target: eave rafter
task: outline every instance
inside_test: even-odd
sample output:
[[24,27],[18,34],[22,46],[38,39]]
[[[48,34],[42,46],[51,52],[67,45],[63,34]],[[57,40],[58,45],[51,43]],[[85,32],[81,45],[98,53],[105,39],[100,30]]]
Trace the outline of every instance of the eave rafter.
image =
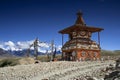
[[71,26],[60,31],[59,32],[59,33],[64,34],[70,34],[71,32],[83,30],[88,31],[93,33],[96,32],[100,32],[100,31],[105,29],[99,28],[88,26],[82,26],[78,25],[74,25],[72,26]]

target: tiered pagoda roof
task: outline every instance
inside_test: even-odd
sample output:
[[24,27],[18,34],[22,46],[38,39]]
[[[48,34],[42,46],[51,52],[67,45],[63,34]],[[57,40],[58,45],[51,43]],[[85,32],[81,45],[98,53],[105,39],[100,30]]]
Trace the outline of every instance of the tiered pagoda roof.
[[82,17],[82,12],[78,12],[77,15],[77,19],[74,25],[71,26],[64,29],[60,31],[59,32],[59,33],[64,34],[69,34],[74,31],[78,31],[82,30],[89,31],[93,33],[94,32],[99,32],[104,29],[96,27],[91,26],[87,26],[84,21]]

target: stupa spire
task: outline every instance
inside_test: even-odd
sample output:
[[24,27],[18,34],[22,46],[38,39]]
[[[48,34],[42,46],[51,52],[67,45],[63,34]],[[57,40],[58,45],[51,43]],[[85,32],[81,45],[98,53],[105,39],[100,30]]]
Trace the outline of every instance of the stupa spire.
[[83,14],[80,10],[77,14],[77,19],[75,23],[75,24],[80,25],[85,25],[84,21],[82,17]]

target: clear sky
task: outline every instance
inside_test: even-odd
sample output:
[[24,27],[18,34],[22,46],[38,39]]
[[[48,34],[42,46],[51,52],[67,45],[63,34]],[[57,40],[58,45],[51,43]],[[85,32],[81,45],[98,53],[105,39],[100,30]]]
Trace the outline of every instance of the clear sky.
[[[120,49],[120,0],[0,0],[0,41],[4,42],[7,41],[14,41],[12,42],[23,41],[32,40],[36,38],[37,36],[41,41],[45,41],[49,42],[54,39],[56,45],[61,45],[61,35],[57,32],[60,30],[70,26],[74,24],[76,19],[76,14],[80,9],[83,13],[83,16],[84,20],[87,25],[92,26],[104,28],[104,31],[101,32],[101,45],[102,49],[111,50],[116,50]],[[97,40],[97,35],[94,34],[92,38]]]

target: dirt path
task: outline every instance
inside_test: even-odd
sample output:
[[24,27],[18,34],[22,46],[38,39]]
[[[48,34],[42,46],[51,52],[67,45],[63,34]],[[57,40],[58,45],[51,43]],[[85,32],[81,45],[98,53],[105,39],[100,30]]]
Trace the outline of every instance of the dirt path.
[[83,80],[84,80],[84,76],[93,76],[97,78],[104,77],[99,75],[101,74],[98,72],[102,69],[106,68],[109,64],[114,64],[114,61],[107,61],[103,62],[97,61],[77,62],[72,62],[62,61],[60,62],[42,62],[38,64],[22,65],[20,65],[12,67],[8,67],[0,68],[0,80],[40,80],[44,79],[53,80],[73,80],[83,78]]

